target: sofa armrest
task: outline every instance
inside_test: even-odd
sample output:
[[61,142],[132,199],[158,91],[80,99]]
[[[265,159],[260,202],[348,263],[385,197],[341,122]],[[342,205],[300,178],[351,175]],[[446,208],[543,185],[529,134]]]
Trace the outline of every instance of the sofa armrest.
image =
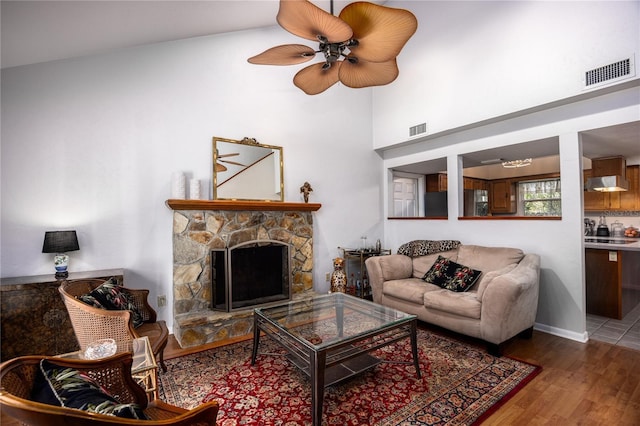
[[481,334],[483,339],[491,343],[498,344],[534,325],[537,310],[539,293],[540,257],[535,254],[527,254],[520,262],[517,267],[508,273],[497,277],[487,286],[482,297],[481,320]]
[[373,302],[380,303],[382,295],[383,284],[385,281],[408,278],[412,277],[413,269],[412,259],[407,256],[399,254],[393,254],[389,255],[369,257],[365,262],[370,284],[372,288]]

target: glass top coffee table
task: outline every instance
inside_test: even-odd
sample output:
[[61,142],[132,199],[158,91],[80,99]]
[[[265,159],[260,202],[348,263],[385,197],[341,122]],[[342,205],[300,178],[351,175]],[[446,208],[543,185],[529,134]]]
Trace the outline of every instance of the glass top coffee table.
[[310,377],[311,387],[313,425],[321,425],[324,388],[353,376],[384,362],[408,362],[379,359],[371,353],[376,350],[408,337],[411,342],[412,357],[417,376],[421,377],[417,353],[417,316],[408,314],[361,299],[341,293],[332,294],[302,299],[274,306],[258,308],[254,310],[254,336],[251,365],[255,364],[258,353],[260,335],[262,331],[286,350],[288,359]]

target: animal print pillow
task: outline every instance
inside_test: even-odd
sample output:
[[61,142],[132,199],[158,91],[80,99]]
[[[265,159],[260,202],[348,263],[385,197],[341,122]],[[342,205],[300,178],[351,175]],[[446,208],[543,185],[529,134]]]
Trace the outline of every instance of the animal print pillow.
[[413,258],[430,254],[448,251],[456,248],[461,245],[461,242],[456,240],[416,240],[406,243],[399,247],[398,254],[402,254]]

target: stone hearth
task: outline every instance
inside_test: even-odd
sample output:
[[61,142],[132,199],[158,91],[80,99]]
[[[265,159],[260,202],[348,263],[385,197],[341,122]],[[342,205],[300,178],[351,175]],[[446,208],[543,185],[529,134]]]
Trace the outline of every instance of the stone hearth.
[[292,297],[295,298],[313,293],[313,221],[312,212],[320,209],[320,204],[236,201],[218,200],[213,201],[199,200],[168,200],[167,205],[174,210],[173,221],[173,289],[174,335],[182,347],[189,347],[246,335],[252,332],[253,322],[253,309],[230,312],[211,311],[211,250],[234,246],[249,241],[275,240],[290,244]]

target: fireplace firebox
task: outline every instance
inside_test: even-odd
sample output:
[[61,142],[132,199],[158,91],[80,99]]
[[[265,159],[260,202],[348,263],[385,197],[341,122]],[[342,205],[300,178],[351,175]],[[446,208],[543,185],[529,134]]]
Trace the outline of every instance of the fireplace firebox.
[[291,299],[291,285],[290,248],[288,244],[274,240],[260,240],[247,242],[228,248],[211,250],[212,310],[228,312],[260,306]]

